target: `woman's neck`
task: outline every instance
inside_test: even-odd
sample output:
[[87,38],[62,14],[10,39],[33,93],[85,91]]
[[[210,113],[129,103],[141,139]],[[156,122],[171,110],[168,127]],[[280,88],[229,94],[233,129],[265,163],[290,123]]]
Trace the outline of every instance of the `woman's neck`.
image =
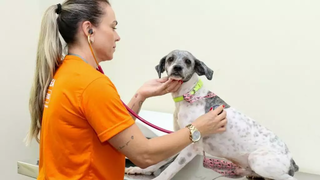
[[[75,54],[81,57],[82,58],[90,65],[94,68],[98,68],[98,65],[97,65],[93,55],[90,50],[89,47],[85,48],[71,47],[70,47],[68,51],[69,54]],[[97,59],[98,63],[100,62]]]

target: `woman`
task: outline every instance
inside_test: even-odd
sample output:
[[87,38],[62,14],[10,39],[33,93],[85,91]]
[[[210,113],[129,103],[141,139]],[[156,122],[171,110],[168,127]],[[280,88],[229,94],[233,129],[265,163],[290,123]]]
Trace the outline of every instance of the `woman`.
[[[184,128],[174,133],[151,139],[145,138],[122,103],[115,87],[110,79],[102,73],[99,63],[106,60],[111,60],[116,47],[116,43],[120,38],[115,30],[117,23],[113,10],[107,0],[67,0],[65,3],[51,6],[45,13],[42,23],[38,47],[36,72],[30,100],[30,108],[32,121],[30,130],[29,139],[36,138],[40,144],[39,180],[59,179],[78,180],[82,179],[119,180],[124,178],[125,156],[138,166],[144,168],[157,163],[176,154],[192,142],[189,138],[190,132],[189,128]],[[142,103],[149,97],[161,95],[175,91],[180,87],[181,83],[166,78],[149,81],[142,86],[128,104],[137,114],[140,110]],[[225,131],[226,113],[217,114],[224,110],[222,106],[194,120],[193,126],[200,131],[202,136]],[[59,35],[61,35],[68,48],[68,54],[62,59],[63,50]],[[37,138],[40,132],[40,140]]]

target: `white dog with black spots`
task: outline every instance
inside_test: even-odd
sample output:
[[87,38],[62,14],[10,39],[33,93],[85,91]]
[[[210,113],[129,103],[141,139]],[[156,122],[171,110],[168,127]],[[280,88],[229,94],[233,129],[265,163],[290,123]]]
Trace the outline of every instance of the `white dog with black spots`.
[[[211,91],[206,88],[199,77],[204,75],[208,80],[212,80],[213,71],[209,68],[201,61],[194,57],[190,52],[181,50],[174,50],[162,58],[156,68],[160,79],[162,73],[166,71],[168,76],[177,80],[181,80],[184,82],[179,90],[172,94],[175,101],[174,124],[174,129],[177,130],[185,127],[201,115],[209,111],[211,107],[215,107],[223,104],[227,113],[227,124],[225,132],[203,137],[197,142],[191,144],[185,148],[176,156],[174,160],[166,169],[154,178],[161,180],[170,180],[180,170],[198,154],[206,153],[216,157],[227,159],[240,167],[236,169],[236,174],[242,176],[249,176],[260,177],[270,180],[296,180],[294,175],[299,169],[294,160],[286,144],[280,139],[273,132],[259,124],[254,120],[232,107]],[[142,170],[138,167],[126,168],[126,174],[155,174],[169,160],[166,160]]]

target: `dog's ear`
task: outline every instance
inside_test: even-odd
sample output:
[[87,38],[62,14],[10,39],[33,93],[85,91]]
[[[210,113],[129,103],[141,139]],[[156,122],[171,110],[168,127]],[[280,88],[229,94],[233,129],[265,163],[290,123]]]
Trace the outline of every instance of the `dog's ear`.
[[195,59],[195,65],[194,69],[196,73],[200,76],[205,75],[208,80],[212,80],[213,72],[213,70],[208,67],[201,61],[197,59]]
[[159,78],[161,78],[161,72],[162,74],[165,70],[165,61],[167,56],[164,56],[160,61],[159,63],[155,68],[158,74]]

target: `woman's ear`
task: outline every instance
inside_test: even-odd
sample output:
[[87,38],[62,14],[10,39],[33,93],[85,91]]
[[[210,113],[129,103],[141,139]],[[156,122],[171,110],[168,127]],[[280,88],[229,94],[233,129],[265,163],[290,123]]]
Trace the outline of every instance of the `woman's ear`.
[[94,31],[92,27],[92,23],[91,25],[90,21],[84,21],[82,24],[81,29],[82,31],[85,35],[86,36],[88,37],[88,41],[89,39],[92,44],[94,41]]

